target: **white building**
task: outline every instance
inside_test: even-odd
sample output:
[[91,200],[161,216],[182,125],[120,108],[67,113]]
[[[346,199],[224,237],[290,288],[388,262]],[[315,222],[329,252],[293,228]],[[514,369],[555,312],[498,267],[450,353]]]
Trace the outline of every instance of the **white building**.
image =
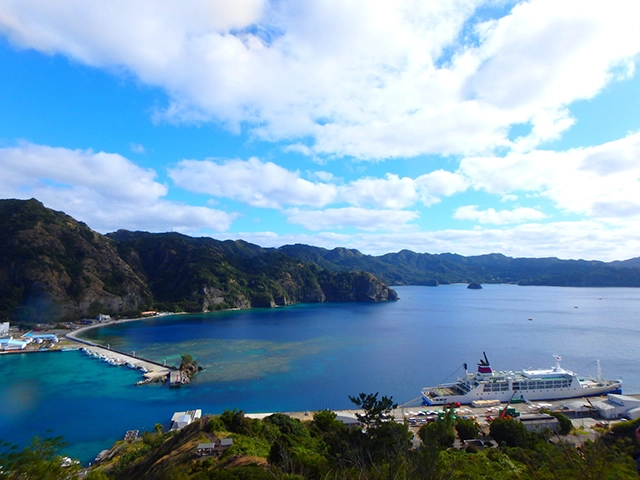
[[618,394],[607,394],[607,400],[601,401],[592,401],[593,405],[604,419],[613,419],[621,417],[626,417],[632,419],[640,418],[640,399],[635,397]]
[[4,338],[0,338],[0,350],[5,351],[11,351],[24,350],[27,344],[27,342],[15,339],[11,337]]
[[23,337],[27,343],[34,342],[40,344],[44,342],[49,342],[58,343],[59,340],[56,334],[34,334],[31,332],[28,334],[23,336]]
[[202,414],[201,408],[195,410],[191,410],[184,412],[175,412],[171,420],[171,430],[179,430],[190,424],[196,420],[201,418]]
[[0,337],[5,336],[6,336],[9,334],[10,324],[9,322],[1,322],[0,325]]

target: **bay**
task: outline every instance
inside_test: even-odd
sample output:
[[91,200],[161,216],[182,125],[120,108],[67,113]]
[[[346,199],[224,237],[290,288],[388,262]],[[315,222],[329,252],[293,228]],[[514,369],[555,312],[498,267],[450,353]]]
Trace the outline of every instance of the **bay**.
[[597,374],[596,360],[600,360],[604,378],[623,378],[623,392],[640,393],[640,364],[638,356],[640,289],[523,287],[511,285],[485,285],[482,290],[468,290],[464,284],[434,287],[397,286],[400,302],[377,304],[320,304],[191,315],[175,315],[112,325],[88,331],[85,338],[129,353],[177,365],[182,354],[189,353],[205,368],[189,386],[174,390],[160,385],[134,386],[141,374],[126,368],[111,366],[78,352],[0,356],[0,374],[4,380],[0,389],[0,438],[22,445],[35,435],[46,436],[62,435],[69,444],[67,452],[86,463],[130,429],[152,429],[157,422],[167,427],[173,411],[200,408],[206,413],[219,413],[225,409],[239,408],[247,412],[298,411],[352,408],[348,396],[363,392],[390,395],[400,404],[418,399],[422,387],[452,380],[462,373],[461,363],[475,364],[485,350],[495,369],[517,370],[530,367],[550,367],[556,354],[563,356],[563,367],[585,374]]

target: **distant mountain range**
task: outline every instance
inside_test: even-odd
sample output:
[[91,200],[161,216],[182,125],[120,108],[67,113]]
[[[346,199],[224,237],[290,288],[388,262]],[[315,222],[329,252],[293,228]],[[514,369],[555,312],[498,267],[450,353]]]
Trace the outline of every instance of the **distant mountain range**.
[[219,241],[208,237],[194,238],[175,233],[157,233],[118,231],[103,236],[67,215],[47,208],[35,199],[27,200],[0,200],[0,318],[20,323],[41,323],[95,316],[100,313],[116,315],[136,315],[145,310],[157,310],[199,312],[235,308],[268,307],[298,303],[361,301],[374,302],[396,300],[398,295],[388,285],[435,285],[453,283],[516,283],[522,285],[584,286],[601,287],[640,287],[640,258],[606,263],[597,261],[515,258],[495,254],[467,257],[455,254],[420,254],[405,250],[380,256],[365,255],[356,250],[341,248],[330,250],[301,244],[272,248],[264,248],[242,241]]
[[557,258],[513,258],[500,254],[491,254],[466,257],[452,253],[436,254],[421,254],[406,250],[379,256],[364,255],[358,251],[341,248],[331,250],[303,245],[288,245],[277,249],[290,256],[308,262],[312,262],[324,268],[336,271],[349,270],[366,270],[391,285],[424,285],[435,286],[442,284],[479,282],[480,283],[514,283],[520,285],[570,286],[579,287],[640,287],[640,258],[607,263],[598,261],[572,260],[561,260]]

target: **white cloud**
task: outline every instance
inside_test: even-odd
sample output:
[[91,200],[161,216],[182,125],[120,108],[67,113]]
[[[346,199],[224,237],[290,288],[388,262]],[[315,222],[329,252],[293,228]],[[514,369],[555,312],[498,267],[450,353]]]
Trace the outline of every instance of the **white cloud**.
[[184,160],[168,172],[175,184],[189,191],[241,201],[253,206],[279,209],[285,206],[307,206],[316,208],[338,203],[345,203],[357,207],[370,206],[377,209],[404,209],[420,203],[428,206],[439,202],[441,196],[449,196],[465,190],[468,186],[468,180],[460,174],[439,170],[419,176],[415,179],[388,173],[384,178],[364,178],[341,184],[329,171],[306,172],[306,176],[323,180],[315,183],[302,178],[300,172],[286,169],[272,162],[264,162],[256,157],[245,161],[239,159],[227,160]]
[[346,185],[340,187],[341,198],[346,201],[356,206],[371,205],[377,208],[391,208],[398,209],[410,207],[419,203],[428,206],[439,203],[442,196],[450,196],[464,191],[469,187],[466,178],[461,175],[440,169],[420,176],[414,179],[409,177],[400,177],[394,174],[387,173],[384,178],[365,178],[353,181]]
[[349,203],[357,206],[366,205],[374,205],[378,207],[396,209],[405,208],[414,204],[417,199],[417,194],[414,181],[408,177],[401,178],[393,174],[387,174],[385,178],[365,178],[356,180],[345,186],[341,190],[342,198]]
[[144,146],[140,144],[132,142],[129,146],[131,151],[134,153],[142,154],[146,154],[146,150]]
[[440,202],[440,197],[447,196],[451,196],[457,193],[464,192],[469,186],[468,180],[462,175],[440,169],[417,177],[415,181],[420,196],[425,206]]
[[26,143],[17,147],[0,149],[0,164],[2,171],[0,178],[0,196],[4,198],[36,198],[51,208],[64,211],[99,231],[106,232],[121,228],[161,231],[175,230],[187,233],[208,229],[217,232],[227,230],[236,215],[202,207],[182,205],[161,199],[167,194],[167,187],[155,181],[156,174],[153,170],[141,168],[120,155],[88,150],[73,150]]
[[526,207],[519,207],[512,210],[502,210],[498,211],[493,208],[489,208],[481,211],[477,205],[460,206],[454,213],[454,219],[463,220],[475,221],[481,224],[488,224],[499,225],[521,223],[545,219],[546,215],[538,210]]
[[408,223],[418,218],[418,212],[398,210],[371,210],[352,207],[321,210],[302,210],[297,208],[284,211],[290,223],[301,225],[312,231],[327,229],[352,227],[360,230],[371,231],[382,230],[386,231],[405,230]]
[[305,205],[320,207],[334,200],[337,191],[333,185],[311,182],[300,177],[299,172],[293,172],[270,162],[263,162],[256,158],[252,158],[247,161],[239,160],[214,161],[210,159],[202,161],[194,160],[182,160],[175,168],[170,170],[169,175],[176,184],[191,191],[242,201],[253,206],[268,208],[280,208],[284,205]]
[[[545,140],[555,138],[573,123],[568,106],[577,99],[590,99],[614,80],[633,74],[635,57],[640,50],[640,32],[637,27],[640,5],[636,0],[586,1],[531,0],[517,4],[508,15],[481,23],[473,16],[476,7],[491,2],[460,0],[386,2],[367,0],[349,2],[244,0],[232,2],[113,0],[99,7],[81,0],[42,1],[36,0],[5,0],[0,7],[0,31],[18,46],[52,54],[61,53],[85,64],[128,72],[145,83],[165,89],[170,103],[160,116],[174,121],[217,121],[237,130],[245,127],[264,139],[290,141],[294,150],[315,155],[350,155],[360,158],[408,157],[427,153],[485,155],[502,146],[526,152]],[[512,124],[531,124],[532,133],[511,143],[507,135]]]
[[592,147],[572,149],[564,152],[542,151],[537,150],[524,154],[514,153],[501,158],[493,157],[476,157],[462,160],[457,173],[467,178],[473,188],[493,194],[516,194],[520,192],[536,193],[551,200],[557,208],[565,212],[613,221],[619,218],[640,218],[640,198],[637,193],[640,189],[640,141],[640,133],[636,133],[619,140]]
[[336,179],[333,173],[326,171],[314,171],[316,172],[309,171],[307,173],[310,178],[316,178],[324,182],[331,182],[336,180]]

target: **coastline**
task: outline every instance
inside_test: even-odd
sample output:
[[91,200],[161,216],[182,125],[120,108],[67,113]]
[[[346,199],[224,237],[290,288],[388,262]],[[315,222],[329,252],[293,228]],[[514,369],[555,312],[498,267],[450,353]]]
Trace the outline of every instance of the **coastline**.
[[78,339],[77,336],[80,333],[94,329],[114,324],[119,324],[151,319],[157,317],[173,315],[183,315],[187,313],[182,312],[177,313],[160,313],[156,315],[152,316],[141,317],[112,320],[99,323],[93,323],[89,325],[83,325],[74,330],[65,334],[64,336],[71,339],[78,341],[82,341],[82,339]]

